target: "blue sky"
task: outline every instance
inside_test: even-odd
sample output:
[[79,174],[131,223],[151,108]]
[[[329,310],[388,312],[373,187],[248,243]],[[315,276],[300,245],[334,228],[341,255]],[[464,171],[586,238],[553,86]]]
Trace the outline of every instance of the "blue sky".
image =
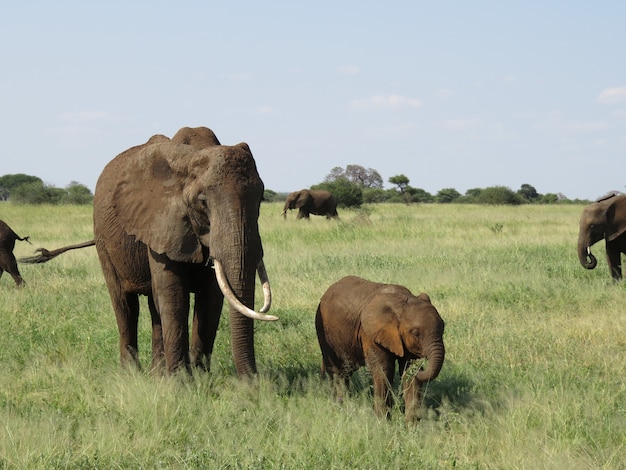
[[5,144],[0,155],[0,173],[30,173],[59,188],[75,180],[93,189],[101,170],[116,154],[159,133],[171,136],[182,126],[210,126],[223,144],[249,143],[266,188],[285,193],[321,182],[333,167],[354,164],[378,170],[386,184],[389,177],[404,173],[412,185],[434,193],[444,188],[465,190],[504,184],[515,191],[526,182],[542,193],[562,193],[571,198],[593,199],[611,190],[626,190],[626,1],[390,1],[386,3],[369,1],[236,1],[26,1],[0,5],[0,134]]

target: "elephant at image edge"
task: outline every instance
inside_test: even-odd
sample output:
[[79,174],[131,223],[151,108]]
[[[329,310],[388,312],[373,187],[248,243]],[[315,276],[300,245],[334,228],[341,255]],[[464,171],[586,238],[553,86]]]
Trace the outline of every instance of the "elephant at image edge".
[[0,221],[0,276],[1,278],[5,270],[7,272],[11,275],[17,286],[21,286],[25,283],[19,271],[15,257],[13,253],[16,240],[30,242],[28,236],[22,238],[13,231],[8,224],[1,220]]
[[337,207],[337,203],[336,199],[330,192],[323,190],[310,190],[304,189],[299,191],[293,192],[288,195],[282,213],[283,217],[286,218],[287,211],[293,209],[299,209],[297,219],[305,218],[308,219],[310,214],[324,216],[330,218],[338,218]]
[[[171,140],[162,135],[155,135],[147,143],[132,148],[114,158],[104,169],[98,181],[94,198],[94,240],[50,251],[40,248],[40,256],[22,261],[32,263],[45,262],[66,251],[95,244],[116,315],[120,337],[120,356],[122,364],[139,364],[137,355],[138,295],[147,295],[152,321],[152,362],[155,369],[164,361],[169,372],[192,365],[208,368],[219,321],[224,295],[230,304],[232,345],[238,375],[251,375],[256,373],[252,319],[277,320],[274,316],[262,314],[270,309],[271,291],[262,259],[262,247],[257,222],[263,186],[247,143],[232,147],[222,146],[209,128],[182,128]],[[265,303],[258,313],[253,311],[255,273],[257,269],[263,285]],[[187,323],[190,291],[195,293],[193,325],[190,351]],[[212,260],[215,268],[208,266]]]
[[[343,278],[328,288],[322,297],[317,310],[315,321],[317,334],[323,358],[322,375],[328,373],[337,387],[346,391],[350,377],[361,366],[367,366],[372,376],[374,388],[374,405],[377,416],[387,415],[393,403],[393,394],[390,388],[394,378],[396,361],[402,376],[402,386],[405,403],[405,416],[407,421],[413,421],[421,404],[423,384],[436,378],[441,370],[445,355],[445,349],[443,341],[444,322],[426,293],[415,296],[405,287],[399,285],[376,283],[354,276]],[[426,369],[412,373],[410,366],[415,360],[425,358],[429,360]]]
[[604,237],[608,265],[612,278],[617,281],[622,280],[621,253],[626,253],[626,195],[617,195],[613,194],[586,206],[583,210],[580,221],[578,244],[578,255],[581,265],[587,269],[594,269],[597,264],[597,260],[591,252],[591,246]]

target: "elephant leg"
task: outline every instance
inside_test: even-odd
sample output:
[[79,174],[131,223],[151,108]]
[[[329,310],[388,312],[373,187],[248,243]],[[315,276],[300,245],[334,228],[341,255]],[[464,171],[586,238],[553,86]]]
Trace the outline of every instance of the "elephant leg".
[[201,289],[195,294],[194,305],[194,310],[190,356],[191,365],[208,371],[210,370],[210,364],[213,347],[216,336],[222,309],[224,296],[217,283],[215,276],[209,276],[208,283],[208,289]]
[[118,327],[119,337],[120,361],[122,366],[133,366],[140,367],[138,356],[138,330],[139,304],[138,294],[125,292],[115,270],[105,249],[98,250],[98,254],[104,276],[110,296]]
[[149,259],[152,285],[152,293],[156,309],[160,314],[162,329],[163,345],[167,373],[174,373],[181,369],[189,370],[189,332],[188,328],[189,298],[190,293],[186,285],[188,278],[181,265],[173,263],[163,256],[151,251]]
[[151,317],[152,327],[152,370],[155,371],[162,370],[165,365],[165,358],[162,327],[160,314],[157,309],[152,295],[148,295],[148,304]]
[[612,278],[616,281],[620,281],[622,278],[621,255],[620,251],[611,247],[607,249],[607,260]]
[[[7,256],[3,256],[3,260],[2,264],[4,268],[12,277],[18,287],[24,284],[23,278],[22,278],[18,268],[16,260],[12,253],[8,253]],[[0,275],[2,274],[0,271]]]
[[386,353],[380,354],[370,351],[366,358],[366,364],[370,371],[372,377],[374,390],[374,409],[377,416],[389,418],[391,409],[393,405],[393,399],[392,386],[395,373],[395,359]]
[[121,293],[111,294],[114,311],[115,311],[119,334],[120,361],[122,366],[135,366],[140,369],[140,364],[138,356],[138,329],[139,307],[139,300],[137,294]]

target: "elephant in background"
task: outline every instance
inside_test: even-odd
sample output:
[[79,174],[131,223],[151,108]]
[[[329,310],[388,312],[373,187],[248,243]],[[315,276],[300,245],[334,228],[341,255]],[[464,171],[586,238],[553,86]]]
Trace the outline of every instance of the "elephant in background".
[[10,226],[0,219],[0,276],[1,278],[5,270],[7,272],[11,275],[17,286],[23,286],[25,283],[19,271],[16,259],[13,253],[16,240],[30,242],[28,236],[22,238],[13,231]]
[[[164,362],[168,373],[194,366],[208,369],[224,298],[229,302],[233,355],[238,376],[256,375],[253,320],[278,320],[275,316],[267,315],[271,302],[271,292],[263,261],[263,250],[258,227],[258,218],[264,187],[248,144],[222,146],[209,128],[183,128],[171,140],[164,136],[154,136],[146,143],[123,152],[106,165],[98,180],[94,196],[94,240],[83,245],[95,244],[116,316],[120,338],[120,356],[122,364],[138,364],[138,337],[139,295],[147,295],[152,321],[152,365],[159,369]],[[265,302],[258,312],[254,311],[255,280],[257,271],[262,282]],[[190,345],[188,326],[190,293],[194,293],[192,336]],[[52,252],[42,251],[41,256],[63,252],[64,248]]]
[[287,211],[293,209],[299,209],[296,219],[308,218],[310,214],[316,215],[325,216],[329,219],[338,217],[337,208],[337,203],[336,199],[330,192],[323,190],[310,190],[305,189],[288,194],[284,207],[282,214],[285,219]]
[[[394,380],[396,361],[402,378],[402,387],[405,403],[405,419],[410,422],[415,419],[422,400],[422,385],[436,378],[441,370],[445,355],[445,349],[443,341],[444,322],[426,293],[415,296],[405,287],[399,285],[376,283],[354,276],[348,276],[331,285],[321,298],[315,318],[316,330],[323,358],[322,375],[329,374],[338,390],[347,390],[351,375],[360,367],[367,366],[372,376],[374,388],[374,408],[378,416],[388,415],[393,403],[393,394],[390,388]],[[427,369],[415,372],[411,366],[417,359],[428,359]]]
[[586,206],[583,210],[580,220],[578,243],[578,255],[581,265],[587,269],[594,269],[597,264],[597,260],[591,252],[591,246],[603,238],[605,239],[605,245],[608,264],[611,276],[616,281],[622,280],[621,253],[626,253],[626,195],[611,194],[593,203]]

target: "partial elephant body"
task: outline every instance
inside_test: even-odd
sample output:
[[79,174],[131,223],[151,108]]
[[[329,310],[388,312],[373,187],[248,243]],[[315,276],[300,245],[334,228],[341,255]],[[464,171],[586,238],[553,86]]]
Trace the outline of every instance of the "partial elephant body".
[[591,251],[591,246],[600,240],[604,238],[608,265],[611,276],[615,281],[622,280],[621,253],[626,253],[626,195],[618,195],[612,194],[587,206],[583,210],[580,221],[578,244],[578,255],[581,265],[587,269],[594,269],[598,263]]
[[16,241],[26,241],[30,243],[28,236],[22,238],[13,231],[8,224],[1,220],[0,221],[0,278],[6,270],[11,275],[17,286],[21,286],[25,283],[19,271],[15,257],[13,253]]
[[[237,372],[241,375],[256,374],[253,319],[276,320],[274,316],[264,314],[270,307],[270,291],[263,263],[263,252],[258,227],[259,208],[264,188],[248,145],[222,146],[209,128],[183,128],[171,140],[161,135],[153,136],[147,143],[130,149],[115,157],[103,170],[97,183],[94,198],[94,240],[116,316],[120,338],[120,356],[122,364],[139,364],[137,330],[139,311],[139,295],[147,295],[153,329],[152,340],[153,368],[164,363],[170,373],[193,365],[208,368],[224,298],[230,303],[232,346]],[[262,279],[266,301],[260,312],[253,312],[256,271]],[[190,340],[187,326],[191,293],[195,293],[192,335]],[[71,247],[51,251],[43,250],[41,256],[58,254]]]
[[305,189],[290,193],[287,197],[282,214],[285,219],[287,211],[293,209],[298,209],[297,219],[305,218],[308,219],[310,214],[324,216],[331,218],[338,218],[337,207],[337,203],[336,199],[330,192],[322,190],[310,190]]
[[[395,374],[396,362],[402,375],[406,420],[412,422],[421,403],[421,385],[436,378],[441,369],[445,354],[443,339],[444,323],[426,293],[415,296],[403,286],[371,282],[354,276],[348,276],[331,285],[321,298],[316,315],[316,330],[323,358],[322,374],[328,373],[337,385],[343,383],[347,387],[351,375],[360,367],[367,366],[373,379],[374,389],[375,409],[378,415],[388,414],[393,402],[391,387]],[[428,359],[427,369],[411,373],[411,365],[418,359]]]

